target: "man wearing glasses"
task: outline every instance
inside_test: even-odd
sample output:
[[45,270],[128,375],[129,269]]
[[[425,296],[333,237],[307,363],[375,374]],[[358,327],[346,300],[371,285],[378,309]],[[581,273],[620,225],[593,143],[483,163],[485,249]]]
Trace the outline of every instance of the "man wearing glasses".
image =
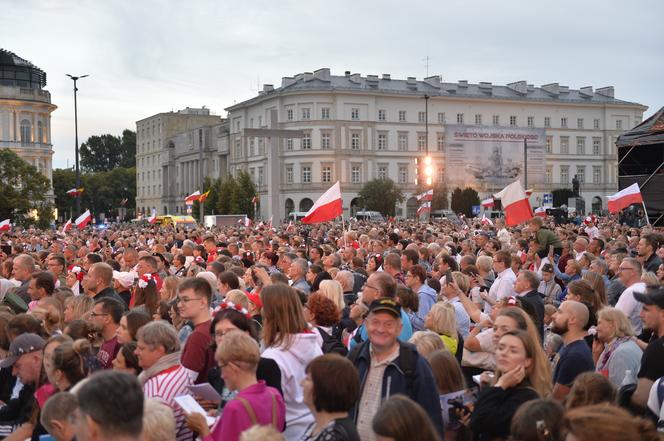
[[90,314],[90,321],[95,328],[100,332],[103,342],[97,354],[97,358],[103,370],[112,368],[112,363],[120,349],[120,345],[116,335],[124,309],[124,303],[113,298],[105,297],[96,301],[94,306]]
[[214,354],[210,348],[212,341],[210,333],[211,318],[210,305],[212,294],[210,284],[203,278],[191,278],[186,280],[178,287],[178,309],[181,317],[192,322],[194,326],[194,330],[187,339],[182,351],[181,364],[190,371],[192,380],[197,384],[207,382],[207,373],[214,365]]
[[645,283],[641,282],[642,266],[640,262],[634,258],[626,258],[620,263],[618,276],[626,288],[621,294],[615,307],[625,313],[628,317],[636,335],[640,335],[643,328],[640,313],[643,305],[635,299],[634,292],[645,292],[646,288]]

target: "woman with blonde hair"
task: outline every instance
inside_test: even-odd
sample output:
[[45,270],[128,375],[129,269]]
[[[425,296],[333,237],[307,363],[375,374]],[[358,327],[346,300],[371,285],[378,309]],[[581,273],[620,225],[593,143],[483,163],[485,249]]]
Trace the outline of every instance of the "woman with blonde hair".
[[87,315],[92,311],[94,305],[94,301],[91,297],[85,296],[74,296],[66,298],[64,305],[64,315],[63,320],[65,324],[67,324],[76,319],[87,319]]
[[447,349],[460,360],[463,350],[463,341],[461,336],[457,329],[457,324],[455,310],[451,303],[436,302],[431,308],[425,319],[425,328],[438,334]]
[[643,350],[631,339],[635,334],[628,317],[622,311],[612,307],[604,307],[599,311],[595,337],[592,348],[593,356],[597,372],[608,378],[615,387],[621,387],[627,371],[631,371],[634,376],[639,372]]
[[563,429],[567,434],[567,440],[573,439],[577,441],[657,441],[661,439],[652,421],[634,416],[625,410],[613,405],[602,404],[598,405],[586,406],[570,410],[566,414],[563,420]]
[[343,294],[343,289],[341,285],[338,281],[334,280],[324,280],[320,282],[320,283],[318,292],[322,293],[326,297],[333,301],[339,310],[340,311],[344,311],[345,305]]
[[181,278],[174,276],[169,276],[164,278],[162,286],[159,292],[161,300],[168,302],[173,299],[177,296],[177,289],[181,281]]
[[600,304],[604,306],[608,305],[606,290],[606,285],[603,277],[599,273],[588,271],[583,275],[582,279],[588,282],[597,295],[599,299]]
[[409,343],[415,345],[417,351],[421,356],[426,357],[435,351],[446,350],[446,346],[441,338],[437,333],[428,330],[426,331],[418,331],[413,334],[409,340]]
[[225,300],[226,302],[230,302],[236,305],[241,305],[245,309],[249,310],[249,300],[246,294],[242,290],[238,289],[234,289],[227,292]]

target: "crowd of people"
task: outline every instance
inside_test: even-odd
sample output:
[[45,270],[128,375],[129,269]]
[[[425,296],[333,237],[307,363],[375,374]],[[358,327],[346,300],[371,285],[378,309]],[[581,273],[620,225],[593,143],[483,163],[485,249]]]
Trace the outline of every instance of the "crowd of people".
[[305,441],[442,440],[587,441],[658,440],[664,424],[664,234],[651,226],[631,227],[612,217],[587,217],[582,225],[554,223],[552,218],[535,217],[519,227],[468,220],[456,224],[448,221],[295,225],[178,229],[171,226],[113,225],[66,232],[15,228],[0,235],[0,439],[101,440],[274,440]]

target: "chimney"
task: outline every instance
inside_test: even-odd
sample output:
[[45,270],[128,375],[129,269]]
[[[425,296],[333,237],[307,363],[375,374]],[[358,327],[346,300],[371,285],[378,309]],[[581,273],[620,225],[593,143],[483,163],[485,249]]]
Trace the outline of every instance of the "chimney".
[[611,98],[614,98],[614,86],[606,86],[608,87],[604,87],[596,89],[596,93],[603,96]]
[[282,77],[282,82],[281,87],[287,87],[295,83],[296,81],[294,77]]
[[345,71],[345,75],[346,77],[350,77],[351,73],[351,71]]
[[458,86],[463,88],[467,88],[468,86],[468,81],[466,80],[459,80],[458,82]]
[[329,68],[322,68],[315,71],[314,72],[314,77],[319,80],[327,82],[329,82],[331,77]]
[[357,84],[360,84],[361,80],[361,74],[357,73],[354,73],[350,75],[350,81]]
[[314,78],[314,74],[310,72],[306,72],[302,75],[304,76],[304,81],[307,82],[312,81]]
[[389,74],[382,74],[382,79],[385,80],[391,80],[391,75]]
[[425,77],[424,81],[426,84],[434,88],[439,89],[442,87],[441,84],[441,77],[437,75],[433,76]]
[[526,94],[527,92],[527,82],[522,80],[517,82],[509,83],[507,85],[508,88],[520,94]]
[[554,96],[558,96],[560,92],[560,90],[559,83],[549,83],[551,84],[542,85],[541,88],[548,93]]
[[274,86],[271,84],[264,84],[263,88],[263,92],[268,93],[274,91]]
[[591,86],[588,86],[580,88],[579,92],[581,96],[589,98],[593,96],[593,87]]

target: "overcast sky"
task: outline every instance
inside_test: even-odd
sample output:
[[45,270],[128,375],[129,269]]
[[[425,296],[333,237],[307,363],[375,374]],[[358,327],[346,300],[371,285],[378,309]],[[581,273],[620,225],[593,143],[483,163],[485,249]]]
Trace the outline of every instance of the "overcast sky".
[[523,79],[537,86],[556,81],[571,88],[615,86],[615,98],[642,103],[649,107],[646,117],[664,105],[664,51],[660,42],[664,1],[567,1],[546,2],[529,0],[479,1],[374,1],[352,0],[322,1],[106,0],[1,0],[0,46],[28,60],[47,72],[47,86],[58,109],[51,114],[55,169],[74,162],[73,84],[64,74],[91,75],[78,83],[79,139],[81,143],[90,135],[108,133],[119,135],[125,127],[135,130],[135,121],[162,112],[205,105],[216,114],[225,116],[224,108],[255,95],[259,83],[280,85],[281,77],[329,66],[337,76],[348,70],[364,75],[391,73],[393,78],[425,77],[425,57],[430,57],[429,75],[440,74],[444,81],[488,81],[498,85]]

